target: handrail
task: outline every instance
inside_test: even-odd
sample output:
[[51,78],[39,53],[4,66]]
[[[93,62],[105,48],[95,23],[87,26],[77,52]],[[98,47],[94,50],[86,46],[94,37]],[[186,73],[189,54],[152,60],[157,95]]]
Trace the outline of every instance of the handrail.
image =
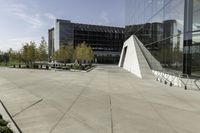
[[[157,75],[156,76],[156,80],[161,82],[161,84],[164,80],[164,84],[170,83],[169,84],[171,87],[173,84],[173,82],[175,78],[175,74],[173,73],[171,74],[163,70],[162,72],[160,71],[161,72]],[[173,75],[173,77],[170,81],[170,75]]]
[[161,71],[160,74],[159,72],[157,76],[156,74],[156,80],[162,82],[161,75],[162,77],[162,75]]
[[173,86],[173,82],[177,77],[178,79],[181,83],[182,84],[184,85],[184,89],[186,90],[190,89],[194,89],[194,85],[193,87],[194,84],[199,91],[200,91],[200,79],[195,79],[195,80],[191,78],[190,78],[188,74],[177,73],[173,72],[168,72],[163,69],[163,71],[158,71],[160,72],[156,74],[156,81],[160,81],[160,83],[164,82],[164,84],[168,84],[169,82],[169,86]]
[[170,86],[174,85],[173,84],[173,82],[176,78],[176,74],[174,73],[172,73],[172,77],[173,77],[171,81],[170,82]]
[[167,84],[168,75],[163,71],[161,77],[162,75],[162,80],[164,80],[164,84]]
[[198,89],[199,90],[200,90],[200,86],[196,83],[200,81],[200,79],[196,79],[195,78],[194,83]]
[[[172,85],[173,87],[173,81],[175,80],[176,76],[177,75],[173,72],[168,72],[164,71],[166,72],[162,72],[165,73],[166,76],[164,77],[165,81],[165,84],[167,84],[167,81],[171,87]],[[170,76],[171,76],[171,77],[170,78]]]
[[[189,78],[188,74],[179,74],[179,80],[180,80],[183,85],[184,83],[184,89],[187,90],[188,89],[187,86],[189,79]],[[185,83],[182,79],[182,77],[186,76],[187,79]]]

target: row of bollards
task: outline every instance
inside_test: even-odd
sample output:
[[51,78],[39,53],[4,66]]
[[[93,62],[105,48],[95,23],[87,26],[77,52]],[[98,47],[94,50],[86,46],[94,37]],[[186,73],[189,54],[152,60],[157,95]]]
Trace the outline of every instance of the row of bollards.
[[[159,80],[159,78],[156,78],[156,82],[157,81],[160,81],[161,84],[163,82],[162,79]],[[172,87],[173,85],[173,84],[170,80],[169,86]],[[166,86],[168,82],[167,81],[166,79],[164,82],[164,83]]]
[[[176,77],[178,82],[179,79],[179,83],[177,84],[181,83],[181,87],[183,84],[184,90],[188,90],[188,82],[191,81],[189,76],[188,74],[172,73],[165,72],[161,72],[156,74],[158,74],[156,77],[156,81],[159,81],[160,83],[164,83],[166,86],[169,82],[169,86],[171,87],[175,85],[174,80],[175,82]],[[200,86],[199,86],[196,84],[195,84],[199,90],[200,90]],[[199,79],[195,81],[200,81],[200,79]]]
[[[163,79],[156,78],[156,81],[160,81],[160,83],[164,82],[161,80]],[[170,80],[169,86],[172,87],[173,85],[173,84]],[[187,90],[188,89],[186,84],[185,86],[184,84],[184,90]],[[166,86],[168,82],[165,80],[164,83]]]

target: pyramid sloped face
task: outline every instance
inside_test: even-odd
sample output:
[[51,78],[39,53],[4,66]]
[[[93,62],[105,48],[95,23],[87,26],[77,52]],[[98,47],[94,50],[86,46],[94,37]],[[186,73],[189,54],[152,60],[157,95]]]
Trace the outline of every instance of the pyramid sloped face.
[[135,40],[140,48],[140,49],[142,52],[142,53],[146,60],[149,66],[152,70],[163,71],[163,68],[160,63],[151,53],[143,44],[136,36],[134,36]]
[[134,74],[140,78],[153,78],[153,76],[149,65],[148,64],[146,59],[143,54],[137,41],[135,36],[131,36],[130,38],[125,41],[121,55],[120,59],[119,66],[122,67],[127,70]]

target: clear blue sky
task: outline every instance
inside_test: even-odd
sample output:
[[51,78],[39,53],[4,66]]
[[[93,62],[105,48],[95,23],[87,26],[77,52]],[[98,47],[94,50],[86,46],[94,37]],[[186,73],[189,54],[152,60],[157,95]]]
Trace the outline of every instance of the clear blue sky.
[[123,0],[0,0],[0,50],[5,51],[12,47],[15,50],[19,49],[24,42],[28,42],[33,40],[37,43],[39,42],[42,36],[44,36],[47,42],[48,38],[47,37],[48,29],[54,26],[55,20],[56,18],[63,19],[71,20],[72,22],[92,24],[96,24],[112,26],[118,26],[123,27],[125,19],[125,1]]

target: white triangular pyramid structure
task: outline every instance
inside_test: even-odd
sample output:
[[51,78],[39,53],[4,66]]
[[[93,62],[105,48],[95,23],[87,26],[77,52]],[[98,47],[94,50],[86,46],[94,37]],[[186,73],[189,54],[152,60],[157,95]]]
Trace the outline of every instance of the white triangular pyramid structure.
[[119,63],[119,67],[122,67],[127,70],[134,74],[140,78],[153,78],[152,70],[151,70],[149,65],[142,52],[138,43],[137,39],[133,34],[131,37],[124,42],[123,48],[121,54]]

